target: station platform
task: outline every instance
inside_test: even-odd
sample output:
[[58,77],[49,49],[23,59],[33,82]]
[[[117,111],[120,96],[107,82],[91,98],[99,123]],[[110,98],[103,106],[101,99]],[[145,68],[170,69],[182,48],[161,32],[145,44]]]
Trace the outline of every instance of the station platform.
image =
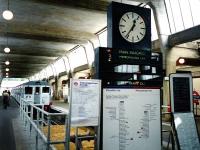
[[[10,100],[10,105],[6,110],[3,106],[2,96],[1,98],[0,96],[0,150],[35,150],[35,136],[36,132],[32,131],[30,135],[30,133],[27,126],[25,126],[24,122],[21,120],[19,110],[19,106],[12,96]],[[43,147],[45,147],[44,143],[41,143],[42,140],[39,140],[38,146],[39,148],[39,150],[44,150],[45,148]]]
[[52,108],[60,110],[64,112],[67,112],[68,114],[69,110],[69,103],[64,102],[64,100],[53,100],[52,103]]
[[[36,148],[35,141],[36,131],[35,133],[33,129],[31,132],[31,134],[30,134],[28,125],[25,125],[23,121],[21,120],[19,110],[19,106],[15,100],[11,96],[10,102],[10,106],[5,109],[4,110],[2,97],[0,97],[0,150],[35,150]],[[66,112],[68,111],[68,104],[63,101],[53,101],[53,107],[59,110]],[[43,140],[38,140],[39,142],[38,144],[39,150],[44,150],[45,148],[45,144],[41,142]]]
[[[19,106],[14,99],[11,96],[10,105],[7,109],[4,109],[3,106],[2,97],[0,97],[0,150],[35,150],[36,146],[35,141],[36,133],[33,129],[30,133],[29,129],[30,130],[29,126],[24,123],[20,117],[19,108]],[[55,100],[57,101],[53,101],[53,107],[56,109],[62,110],[67,112],[69,108],[69,105],[63,101],[59,101]],[[164,134],[163,135],[163,145],[162,150],[172,150],[171,146],[168,147],[167,143],[168,135]],[[39,150],[44,150],[46,149],[46,145],[39,138],[38,149]],[[197,117],[196,120],[197,125],[199,132],[200,130],[200,117]]]

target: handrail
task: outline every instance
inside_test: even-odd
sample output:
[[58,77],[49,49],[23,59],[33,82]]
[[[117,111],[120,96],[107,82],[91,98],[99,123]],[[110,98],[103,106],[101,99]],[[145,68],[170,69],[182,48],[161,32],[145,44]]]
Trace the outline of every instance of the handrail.
[[[51,117],[56,116],[65,116],[65,124],[67,121],[68,117],[68,113],[64,112],[56,113],[45,112],[47,111],[43,110],[44,109],[44,105],[38,104],[33,104],[33,102],[25,99],[23,98],[21,98],[20,101],[20,115],[23,121],[24,119],[25,123],[25,127],[28,121],[30,125],[30,133],[31,131],[31,127],[35,127],[34,128],[36,132],[36,150],[38,147],[38,135],[40,136],[46,145],[46,150],[49,150],[49,148],[54,149],[54,147],[50,144],[58,144],[63,143],[65,146],[65,150],[67,150],[67,142],[66,137],[62,140],[57,141],[53,141],[50,139],[51,135],[51,129],[50,131],[51,121]],[[48,126],[47,130],[47,134],[45,137],[45,134],[41,131],[40,126],[40,125],[43,126],[43,123],[46,123],[44,117],[45,114],[47,117],[47,126]],[[33,109],[35,109],[37,113],[37,119],[35,120],[34,121],[33,114]],[[42,106],[42,108],[37,107],[39,106]],[[40,119],[40,113],[42,117]],[[30,109],[27,108],[31,107],[30,108]],[[67,131],[68,130],[64,131],[67,132]],[[67,135],[67,133],[64,134]]]

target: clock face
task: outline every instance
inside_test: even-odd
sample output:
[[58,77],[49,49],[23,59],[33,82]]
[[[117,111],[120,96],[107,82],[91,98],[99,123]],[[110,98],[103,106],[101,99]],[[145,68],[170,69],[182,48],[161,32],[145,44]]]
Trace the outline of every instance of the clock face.
[[134,43],[140,42],[144,37],[146,33],[146,28],[145,23],[142,17],[136,13],[132,12],[126,12],[121,18],[119,24],[119,30],[122,37],[129,42]]

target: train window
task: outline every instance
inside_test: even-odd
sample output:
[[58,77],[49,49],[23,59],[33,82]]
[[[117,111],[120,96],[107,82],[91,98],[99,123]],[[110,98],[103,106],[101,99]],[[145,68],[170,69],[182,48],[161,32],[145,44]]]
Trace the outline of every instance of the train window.
[[25,87],[25,94],[32,94],[32,87]]
[[49,93],[49,87],[43,87],[42,89],[42,93]]
[[40,94],[40,87],[35,87],[35,94]]

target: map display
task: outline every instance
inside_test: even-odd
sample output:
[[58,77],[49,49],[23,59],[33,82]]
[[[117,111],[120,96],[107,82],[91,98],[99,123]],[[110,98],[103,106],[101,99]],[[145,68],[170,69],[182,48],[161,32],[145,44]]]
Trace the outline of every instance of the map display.
[[126,89],[108,88],[104,88],[103,91],[103,150],[148,150],[146,149],[155,150],[161,150],[161,138],[160,101],[160,89]]

